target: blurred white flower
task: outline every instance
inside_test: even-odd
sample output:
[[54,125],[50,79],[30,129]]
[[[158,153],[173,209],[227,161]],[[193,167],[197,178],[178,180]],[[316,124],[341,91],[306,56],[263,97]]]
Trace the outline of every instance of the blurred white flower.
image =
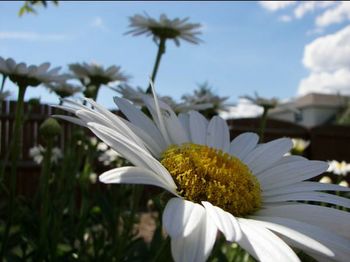
[[5,60],[4,58],[0,57],[0,73],[4,75],[9,77],[10,80],[20,86],[37,86],[43,83],[62,82],[66,81],[69,77],[65,74],[61,75],[58,74],[60,67],[58,67],[48,70],[50,66],[50,63],[44,63],[39,66],[32,65],[28,66],[24,63],[17,63],[11,58]]
[[349,187],[349,183],[345,180],[343,180],[338,184],[341,186],[345,187]]
[[105,151],[109,148],[108,147],[104,142],[101,142],[97,144],[97,150],[105,152],[103,151]]
[[161,14],[159,20],[152,18],[147,15],[142,15],[138,14],[129,18],[131,30],[125,34],[131,34],[134,36],[145,34],[147,36],[153,36],[153,40],[158,43],[160,39],[172,39],[178,47],[180,44],[180,40],[184,40],[193,44],[197,44],[202,41],[196,36],[202,33],[200,31],[201,25],[198,23],[188,23],[189,18],[179,19],[180,18],[170,19],[164,14]]
[[72,96],[76,93],[78,93],[82,91],[82,87],[70,84],[70,83],[65,82],[63,83],[54,83],[46,84],[46,87],[52,92],[56,93],[59,97],[63,98]]
[[332,184],[332,182],[331,178],[327,176],[323,176],[319,181],[321,183],[328,184]]
[[102,65],[100,65],[93,63],[89,64],[84,62],[83,64],[75,63],[69,65],[69,69],[73,72],[76,77],[81,80],[84,85],[107,85],[114,82],[127,81],[129,77],[125,75],[125,74],[121,72],[121,68],[118,66],[111,66],[105,69]]
[[103,165],[108,166],[113,162],[117,160],[120,156],[117,152],[112,149],[107,149],[109,150],[104,151],[98,158],[99,161],[103,163]]
[[329,165],[327,172],[329,172],[333,173],[337,175],[341,175],[346,176],[347,173],[350,172],[350,164],[346,163],[345,161],[339,162],[335,160],[331,160],[333,161],[328,161]]
[[[213,103],[209,102],[204,99],[193,99],[183,102],[178,103],[169,96],[160,96],[159,99],[169,105],[174,111],[178,113],[185,112],[192,110],[205,110],[213,107]],[[140,88],[134,88],[126,84],[123,85],[120,85],[116,88],[112,90],[114,90],[122,95],[123,98],[127,99],[137,105],[141,106],[145,106],[144,101],[145,96],[152,97]]]
[[97,138],[95,137],[91,137],[90,139],[90,143],[92,146],[96,146],[98,142]]
[[[43,146],[39,145],[31,148],[30,147],[29,154],[32,158],[37,164],[41,164],[44,158],[44,155],[46,150]],[[61,159],[63,156],[61,149],[57,148],[59,147],[55,147],[52,149],[51,162],[57,164],[59,159]]]
[[302,154],[307,147],[308,147],[310,143],[311,142],[300,138],[292,138],[293,146],[293,147],[291,151],[294,154]]
[[91,183],[91,184],[95,184],[97,180],[97,174],[96,173],[92,173],[89,175],[89,179]]
[[256,93],[255,92],[255,97],[250,96],[246,95],[245,96],[241,96],[241,98],[244,98],[250,101],[254,104],[262,107],[267,109],[271,109],[277,106],[278,102],[278,99],[274,98],[269,98],[271,99],[265,98],[264,98],[260,96]]

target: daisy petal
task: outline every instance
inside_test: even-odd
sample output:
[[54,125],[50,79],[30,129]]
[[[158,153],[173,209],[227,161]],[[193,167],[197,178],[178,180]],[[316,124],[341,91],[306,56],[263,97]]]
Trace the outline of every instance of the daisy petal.
[[267,143],[259,146],[255,149],[251,151],[249,155],[242,160],[250,167],[250,168],[254,174],[256,174],[264,170],[280,159],[285,153],[289,152],[293,145],[291,139],[286,138],[282,138]]
[[227,241],[234,242],[234,241],[238,241],[242,238],[242,233],[238,222],[234,216],[218,207],[214,206],[210,203],[205,201],[201,201],[206,210],[209,216],[210,220],[212,220],[220,231],[225,235]]
[[259,137],[254,133],[247,132],[239,135],[231,142],[229,152],[232,155],[240,159],[241,160],[245,158],[256,146],[259,140]]
[[304,160],[300,161],[295,161],[290,163],[286,163],[279,165],[277,165],[263,172],[257,176],[264,191],[272,189],[277,188],[305,180],[316,176],[326,171],[328,167],[328,164],[322,161],[311,161]]
[[[293,204],[273,206],[266,206],[255,214],[258,216],[268,216],[283,217],[297,220],[303,222],[316,225],[322,228],[327,228],[332,231],[336,232],[337,234],[342,236],[348,238],[350,237],[350,213],[342,211],[337,209],[326,207],[314,205],[296,203],[298,204]],[[330,223],[335,217],[336,219],[336,223]]]
[[208,120],[201,114],[196,111],[191,111],[189,112],[190,120],[190,125],[191,141],[196,144],[206,145],[206,132],[208,125]]
[[209,123],[207,130],[207,133],[206,144],[210,147],[222,150],[222,151],[227,152],[229,151],[229,146],[230,136],[229,129],[225,120],[218,116],[214,116]]
[[133,105],[131,104],[125,99],[117,97],[114,97],[114,100],[118,107],[128,119],[130,122],[137,126],[153,138],[153,140],[159,143],[159,146],[162,146],[163,150],[165,149],[165,141],[161,138],[163,138],[160,132],[153,122],[143,113]]
[[257,223],[253,220],[249,219],[238,218],[243,234],[243,236],[239,242],[238,240],[239,245],[243,247],[246,250],[258,260],[262,262],[279,261],[300,261],[293,250],[282,240],[273,233]]
[[189,236],[182,238],[172,238],[171,243],[171,249],[173,257],[176,262],[205,262],[209,256],[216,240],[217,230],[216,226],[208,218],[208,216],[205,212],[197,226]]
[[345,198],[334,195],[321,192],[303,192],[299,193],[292,193],[274,196],[266,197],[263,199],[264,203],[278,202],[289,201],[314,201],[333,204],[336,205],[344,206],[345,207],[350,208],[350,199]]
[[181,123],[183,127],[186,131],[188,135],[189,138],[190,136],[190,123],[189,114],[187,113],[180,113],[178,116],[178,118]]
[[167,232],[172,238],[176,238],[181,237],[181,238],[186,237],[191,234],[193,230],[197,227],[200,222],[205,214],[205,210],[201,205],[179,198],[172,198],[167,204],[163,213],[163,224]]
[[326,184],[317,182],[303,181],[305,182],[300,182],[285,186],[269,190],[263,192],[263,196],[265,197],[284,194],[302,192],[313,191],[317,190],[318,191],[350,191],[350,188],[345,187],[333,184]]
[[110,184],[110,183],[131,184],[145,184],[157,186],[165,189],[174,194],[176,194],[173,188],[172,188],[155,174],[149,170],[143,168],[135,167],[119,167],[121,168],[116,168],[103,173],[99,176],[99,180],[103,183]]
[[328,230],[294,220],[280,217],[256,217],[251,217],[258,223],[284,236],[284,237],[291,245],[306,251],[309,251],[333,258],[333,259],[346,262],[350,256],[350,241],[333,233]]

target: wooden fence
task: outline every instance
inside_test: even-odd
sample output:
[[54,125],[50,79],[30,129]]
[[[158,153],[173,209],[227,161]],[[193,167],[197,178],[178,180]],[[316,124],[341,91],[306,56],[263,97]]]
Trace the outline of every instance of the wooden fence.
[[[335,159],[339,161],[343,160],[350,162],[350,126],[334,126],[330,125],[317,127],[310,129],[305,128],[301,126],[287,122],[269,119],[267,122],[265,133],[265,140],[268,141],[281,137],[301,138],[312,142],[304,154],[308,159],[331,160]],[[37,177],[40,172],[40,167],[31,158],[29,154],[29,149],[41,143],[40,137],[38,133],[41,123],[49,116],[55,114],[67,114],[59,109],[52,108],[47,105],[31,105],[26,102],[24,106],[25,118],[25,123],[22,129],[21,139],[22,143],[20,152],[19,173],[24,174],[18,183],[22,184],[33,183],[33,176]],[[17,102],[11,101],[0,102],[0,160],[2,163],[9,150],[14,123],[14,114]],[[245,119],[236,119],[227,121],[230,128],[231,137],[234,137],[241,133],[248,131],[258,133],[259,130],[260,118],[247,118]],[[63,131],[57,142],[57,146],[63,149],[66,140],[71,133],[72,125],[65,121],[60,121]]]

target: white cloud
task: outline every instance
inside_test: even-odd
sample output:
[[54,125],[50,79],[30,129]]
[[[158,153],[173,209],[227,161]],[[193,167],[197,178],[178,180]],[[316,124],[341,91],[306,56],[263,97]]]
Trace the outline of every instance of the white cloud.
[[350,95],[350,70],[345,68],[332,72],[315,72],[311,73],[308,77],[301,80],[298,91],[298,95],[304,95],[313,92],[320,93],[335,94]]
[[219,115],[225,119],[240,118],[244,118],[255,117],[261,115],[263,110],[262,108],[254,104],[250,101],[244,98],[240,98],[238,101],[237,105],[230,108],[228,112],[221,112]]
[[295,4],[296,1],[259,1],[259,4],[264,8],[268,10],[273,12],[282,9],[287,8],[287,7],[292,5]]
[[350,94],[350,25],[332,34],[330,34],[316,39],[305,47],[303,61],[304,65],[311,71],[309,76],[301,80],[298,91],[299,96],[312,92]]
[[343,68],[350,68],[350,25],[332,34],[331,34],[318,38],[309,44],[305,47],[304,52],[303,62],[306,67],[313,71],[319,72],[326,71],[334,71]]
[[292,19],[292,17],[288,15],[283,15],[278,18],[280,20],[278,21],[285,22],[290,22]]
[[60,41],[64,40],[68,37],[67,36],[63,34],[43,34],[34,32],[22,31],[1,31],[0,34],[0,39],[5,40],[14,40],[35,41]]
[[104,20],[100,17],[98,16],[96,17],[92,20],[92,21],[90,25],[91,25],[91,27],[99,29],[103,31],[108,31],[107,25],[106,27]]
[[304,2],[300,2],[298,6],[294,9],[294,16],[299,19],[303,17],[308,13],[310,13],[317,9],[318,8],[327,8],[335,4],[335,2],[333,1],[302,1]]
[[322,14],[317,17],[315,21],[316,26],[320,27],[324,27],[328,26],[332,24],[337,24],[345,21],[350,20],[350,2],[342,1],[332,8],[327,10]]

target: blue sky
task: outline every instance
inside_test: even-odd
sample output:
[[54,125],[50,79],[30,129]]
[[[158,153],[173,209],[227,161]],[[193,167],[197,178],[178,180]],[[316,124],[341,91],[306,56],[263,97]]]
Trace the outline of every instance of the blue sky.
[[[284,99],[308,92],[301,92],[301,85],[306,85],[306,90],[312,90],[314,83],[326,77],[334,78],[340,65],[342,81],[349,77],[348,62],[335,61],[335,70],[325,71],[327,57],[321,57],[314,42],[327,36],[333,36],[348,27],[350,15],[336,21],[328,18],[321,19],[324,14],[336,8],[347,11],[347,5],[342,9],[337,6],[344,3],[317,4],[313,0],[313,6],[309,7],[303,3],[281,4],[250,2],[60,2],[58,7],[51,5],[46,9],[38,7],[38,15],[27,14],[18,18],[18,11],[23,2],[0,2],[0,56],[5,58],[12,57],[18,62],[23,61],[30,64],[36,64],[48,61],[55,66],[62,66],[63,72],[68,70],[67,64],[77,62],[95,62],[107,66],[115,64],[121,66],[123,71],[131,76],[130,85],[146,87],[153,65],[157,48],[150,38],[144,36],[134,37],[124,34],[128,29],[128,17],[138,13],[146,12],[153,17],[158,17],[163,12],[170,18],[190,16],[190,22],[200,22],[203,26],[201,39],[205,42],[199,45],[193,45],[183,42],[179,48],[171,42],[167,42],[166,54],[163,56],[156,82],[158,93],[179,99],[183,94],[190,93],[197,87],[197,83],[208,81],[216,93],[222,96],[230,96],[230,102],[237,102],[239,96],[256,92],[265,97],[275,97]],[[42,101],[53,102],[57,101],[55,96],[49,93],[43,88],[31,88],[27,94],[26,98],[41,96]],[[112,96],[117,94],[104,86],[97,101],[111,108],[113,107]],[[330,91],[318,86],[316,91],[329,93],[339,89],[339,85]],[[6,86],[15,92],[14,87],[9,84]],[[309,53],[304,48],[311,45]],[[342,88],[347,92],[349,85]],[[328,44],[320,43],[321,47]],[[348,30],[339,37],[347,34]]]

